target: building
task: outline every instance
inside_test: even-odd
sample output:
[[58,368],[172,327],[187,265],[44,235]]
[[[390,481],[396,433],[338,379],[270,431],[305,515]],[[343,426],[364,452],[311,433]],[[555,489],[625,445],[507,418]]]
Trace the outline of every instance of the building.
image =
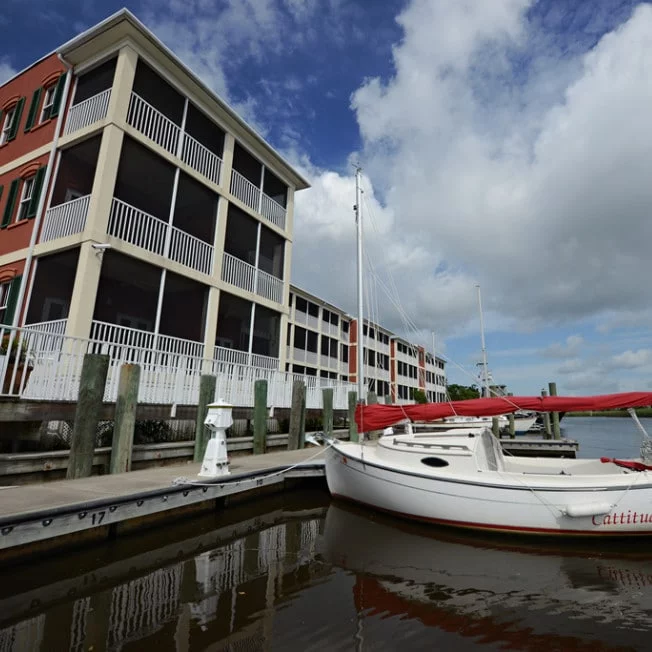
[[[31,332],[101,343],[122,360],[141,360],[148,352],[312,375],[334,381],[355,380],[356,321],[339,309],[296,289],[290,290],[294,194],[310,184],[128,11],[123,9],[33,64],[0,88],[0,324],[26,328]],[[391,332],[365,323],[366,365],[371,388],[381,396],[404,397],[406,389],[391,389],[395,371],[400,380],[402,366],[390,367]]]
[[123,10],[47,55],[0,88],[1,131],[0,142],[0,304],[2,321],[126,345],[277,368],[287,324],[294,191],[309,187],[306,181],[127,11]]
[[[319,377],[323,379],[357,382],[358,320],[339,308],[293,285],[290,294],[289,317],[285,370],[292,373]],[[363,348],[364,376],[366,387],[380,399],[399,403],[412,401],[414,389],[422,391],[430,401],[446,401],[445,361],[369,320],[363,320]]]

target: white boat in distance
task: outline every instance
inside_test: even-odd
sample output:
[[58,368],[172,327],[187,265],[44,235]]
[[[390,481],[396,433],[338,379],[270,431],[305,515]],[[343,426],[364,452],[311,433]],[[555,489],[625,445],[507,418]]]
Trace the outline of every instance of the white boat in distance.
[[[492,428],[493,424],[493,418],[498,418],[498,426],[501,431],[507,431],[509,428],[509,418],[503,414],[496,417],[490,417],[482,416],[478,417],[466,416],[458,416],[448,417],[440,421],[435,421],[428,424],[431,430],[448,430],[461,428],[478,427],[483,427]],[[521,435],[525,434],[532,428],[536,421],[537,416],[516,416],[514,420],[514,433]]]
[[[462,415],[467,409],[472,414],[498,414],[516,410],[571,411],[637,407],[652,404],[652,394],[642,392],[578,398],[548,397],[509,397],[509,404],[500,398],[403,406],[359,405],[355,413],[359,432],[386,428],[385,433],[376,443],[330,441],[326,454],[326,477],[331,494],[406,518],[456,527],[529,534],[608,536],[652,535],[652,467],[639,460],[522,458],[505,456],[498,441],[486,427],[429,432],[414,432],[409,421],[450,416],[450,410]],[[407,434],[395,434],[388,426],[407,420]]]

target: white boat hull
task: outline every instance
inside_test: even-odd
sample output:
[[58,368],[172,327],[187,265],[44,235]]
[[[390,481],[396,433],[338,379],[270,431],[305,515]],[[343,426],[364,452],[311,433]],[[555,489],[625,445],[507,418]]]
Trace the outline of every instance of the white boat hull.
[[[628,536],[633,535],[652,535],[652,475],[648,472],[612,477],[606,487],[602,477],[594,482],[584,482],[585,486],[562,486],[559,477],[545,484],[533,476],[486,471],[476,473],[476,477],[468,475],[447,475],[445,470],[437,474],[438,469],[414,470],[399,464],[385,464],[374,451],[374,446],[340,442],[328,449],[326,457],[326,474],[330,494],[411,519],[466,528],[539,534]],[[513,475],[522,475],[520,481],[514,480]]]

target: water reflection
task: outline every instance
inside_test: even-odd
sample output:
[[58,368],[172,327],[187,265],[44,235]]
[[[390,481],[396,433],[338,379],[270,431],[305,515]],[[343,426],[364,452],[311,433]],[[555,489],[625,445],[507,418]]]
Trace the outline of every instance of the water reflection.
[[367,618],[377,616],[416,619],[426,626],[470,636],[484,643],[501,642],[517,649],[648,649],[647,641],[652,629],[652,554],[648,543],[563,542],[478,536],[406,523],[366,512],[349,505],[333,503],[328,510],[319,552],[332,564],[355,574],[354,599],[357,611]]
[[217,642],[224,648],[262,649],[267,647],[268,626],[279,598],[311,583],[323,565],[315,564],[310,568],[325,509],[323,496],[309,507],[281,505],[274,509],[274,499],[263,502],[258,508],[245,508],[242,513],[258,511],[255,515],[235,523],[221,524],[213,516],[185,527],[195,531],[195,536],[183,537],[184,531],[171,533],[175,540],[162,546],[161,532],[148,534],[147,541],[118,542],[101,551],[80,553],[78,563],[75,555],[62,557],[58,564],[67,566],[65,571],[52,564],[36,564],[54,581],[45,584],[34,566],[2,572],[0,594],[0,652],[32,652],[50,650],[200,649]]
[[586,650],[647,649],[652,611],[652,554],[647,543],[566,545],[501,538],[485,539],[406,523],[337,503],[329,504],[324,492],[270,498],[222,512],[96,547],[0,571],[0,652],[135,650],[203,650],[320,649],[337,650],[453,649]]

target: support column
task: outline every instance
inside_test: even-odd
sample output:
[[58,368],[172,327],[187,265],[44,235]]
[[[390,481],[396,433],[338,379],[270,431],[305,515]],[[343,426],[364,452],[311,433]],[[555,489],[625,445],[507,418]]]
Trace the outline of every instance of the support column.
[[65,334],[72,337],[89,338],[91,331],[91,324],[93,316],[103,257],[103,253],[93,248],[91,240],[81,244],[71,299]]
[[122,127],[126,122],[131,93],[135,77],[138,58],[138,54],[132,47],[125,45],[120,49],[116,64],[116,69],[114,75],[114,82],[111,93],[107,114],[110,121]]

